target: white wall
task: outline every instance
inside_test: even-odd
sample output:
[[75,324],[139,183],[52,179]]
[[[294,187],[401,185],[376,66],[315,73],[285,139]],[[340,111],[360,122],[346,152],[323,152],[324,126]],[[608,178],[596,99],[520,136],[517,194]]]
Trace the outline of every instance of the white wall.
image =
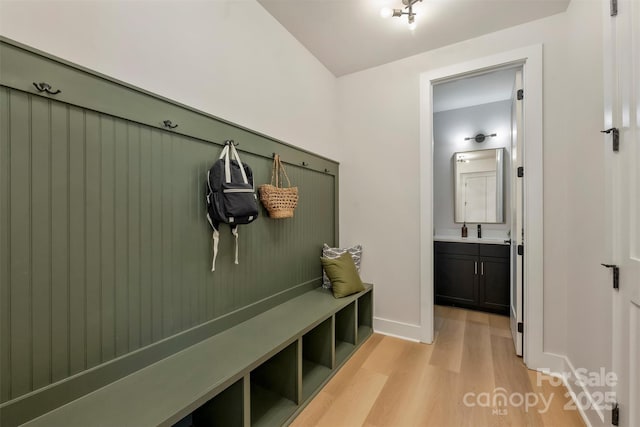
[[12,1],[0,0],[0,34],[134,85],[284,141],[332,158],[338,157],[335,129],[336,78],[254,0],[174,1]]
[[[596,260],[600,257],[599,240],[604,228],[598,205],[604,201],[600,174],[602,141],[597,128],[602,122],[602,65],[600,1],[573,0],[567,12],[353,74],[338,78],[339,108],[338,138],[349,143],[344,145],[341,170],[341,239],[344,244],[362,241],[366,252],[363,258],[363,278],[376,284],[375,314],[379,328],[389,327],[418,339],[419,309],[419,169],[430,165],[419,165],[419,75],[427,71],[539,43],[544,45],[543,69],[544,123],[544,351],[565,355],[588,367],[605,360],[606,336],[596,323],[607,315],[607,303],[599,300],[602,293],[596,290],[605,277]],[[603,316],[593,310],[591,319],[587,319],[584,307],[603,307]],[[593,357],[589,356],[595,346],[604,349]],[[584,167],[575,161],[581,158]]]
[[[453,156],[455,152],[460,152],[501,148],[505,148],[505,152],[503,168],[505,178],[504,183],[504,200],[503,207],[504,223],[494,224],[482,224],[483,236],[493,235],[502,238],[507,238],[507,231],[510,227],[510,184],[509,180],[511,143],[511,101],[507,100],[435,113],[433,118],[434,146],[433,150],[434,166],[433,172],[434,186],[433,192],[434,208],[434,227],[436,235],[443,234],[460,233],[461,224],[454,223],[454,165]],[[479,133],[491,134],[496,133],[496,137],[488,138],[482,143],[477,143],[472,140],[466,142],[463,138],[474,136]],[[475,226],[470,226],[470,236],[475,236]]]

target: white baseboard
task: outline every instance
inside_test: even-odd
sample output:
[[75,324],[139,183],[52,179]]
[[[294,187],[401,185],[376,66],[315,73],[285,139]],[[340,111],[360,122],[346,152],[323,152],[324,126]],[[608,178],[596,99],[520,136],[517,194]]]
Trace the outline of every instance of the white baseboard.
[[[552,355],[561,359],[563,363],[563,368],[549,372],[543,370],[548,374],[553,376],[562,378],[564,385],[568,390],[574,403],[587,427],[597,427],[609,425],[605,420],[605,416],[604,409],[597,405],[592,395],[587,387],[576,383],[575,378],[578,378],[578,374],[575,368],[567,356],[557,355]],[[586,399],[581,396],[586,396],[587,406],[584,405]],[[567,374],[571,374],[571,379],[567,378]]]
[[531,351],[524,360],[528,368],[534,370],[551,374],[565,372],[567,368],[564,355],[547,352],[543,352],[539,353]]
[[377,317],[373,317],[373,328],[376,333],[378,333],[403,339],[416,342],[420,342],[420,336],[421,330],[420,326]]

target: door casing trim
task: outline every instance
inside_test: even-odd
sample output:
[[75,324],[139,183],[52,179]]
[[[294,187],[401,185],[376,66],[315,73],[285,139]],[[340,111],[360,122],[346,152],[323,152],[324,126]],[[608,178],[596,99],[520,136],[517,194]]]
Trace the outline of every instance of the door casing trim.
[[543,218],[543,47],[541,43],[425,72],[420,75],[420,164],[425,166],[420,168],[420,289],[421,341],[432,344],[434,337],[433,246],[433,101],[433,85],[441,81],[495,70],[520,64],[523,68],[524,106],[524,167],[527,175],[524,184],[524,222],[525,228],[524,275],[526,285],[524,291],[524,344],[523,355],[524,361],[530,369],[559,372],[563,369],[563,359],[554,354],[544,352],[544,321]]

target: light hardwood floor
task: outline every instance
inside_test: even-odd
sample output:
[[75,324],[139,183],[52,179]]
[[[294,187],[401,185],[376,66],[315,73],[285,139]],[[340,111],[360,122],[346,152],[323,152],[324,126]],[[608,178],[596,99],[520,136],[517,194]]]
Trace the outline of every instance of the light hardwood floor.
[[[550,426],[567,427],[584,425],[577,411],[564,409],[565,404],[571,404],[564,387],[552,384],[549,377],[543,376],[540,382],[536,372],[528,370],[514,352],[507,317],[455,308],[436,306],[436,338],[433,345],[420,344],[378,334],[374,334],[353,356],[305,409],[293,423],[293,427],[312,426],[345,427],[365,426],[369,427],[458,426]],[[532,403],[528,410],[520,403],[521,397]],[[493,398],[506,395],[508,402]],[[545,411],[543,400],[550,403]]]

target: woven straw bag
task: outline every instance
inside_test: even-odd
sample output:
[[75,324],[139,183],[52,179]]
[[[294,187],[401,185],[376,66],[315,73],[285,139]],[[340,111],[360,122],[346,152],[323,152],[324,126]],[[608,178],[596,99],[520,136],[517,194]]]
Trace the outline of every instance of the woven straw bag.
[[[267,210],[270,218],[279,219],[293,217],[298,201],[298,187],[292,187],[283,165],[278,154],[274,154],[274,158],[272,171],[271,184],[264,184],[259,187],[260,199],[262,203]],[[280,176],[281,172],[287,180],[287,187],[281,187],[282,183]],[[273,185],[275,177],[275,186]]]

